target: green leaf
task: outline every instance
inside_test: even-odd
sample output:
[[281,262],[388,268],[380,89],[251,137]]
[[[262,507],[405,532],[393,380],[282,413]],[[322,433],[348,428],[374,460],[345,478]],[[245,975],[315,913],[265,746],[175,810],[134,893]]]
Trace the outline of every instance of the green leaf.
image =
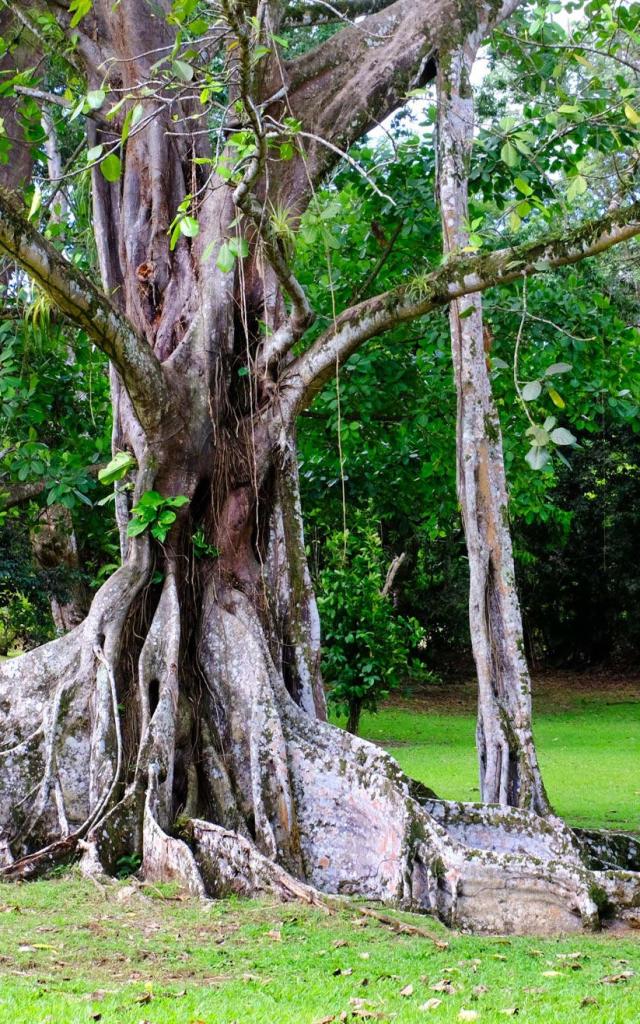
[[475,311],[475,307],[472,303],[470,306],[459,314],[459,319],[461,320],[466,319],[472,316]]
[[629,104],[624,104],[624,111],[625,115],[632,125],[636,126],[640,124],[640,114]]
[[560,362],[549,365],[545,371],[545,377],[566,373],[572,369],[572,364]]
[[99,482],[105,485],[109,485],[122,478],[132,469],[137,465],[136,461],[132,454],[126,451],[119,451],[112,459],[105,468],[99,471],[98,476]]
[[176,508],[180,508],[189,503],[189,498],[184,495],[179,495],[172,497],[165,499],[165,503],[169,506]]
[[134,107],[132,111],[131,120],[131,127],[135,127],[142,119],[144,115],[144,107],[141,103],[137,103]]
[[36,183],[28,215],[28,221],[33,218],[40,208],[42,200],[42,193],[39,184]]
[[163,504],[164,500],[163,496],[154,490],[150,490],[143,493],[133,511],[135,513],[137,509],[148,509],[146,508],[156,509]]
[[513,232],[517,231],[520,227],[522,222],[520,217],[518,213],[513,209],[509,214],[507,220],[509,228]]
[[568,430],[559,426],[551,434],[552,443],[563,446],[568,445],[574,445],[578,439]]
[[106,92],[101,89],[88,92],[86,98],[86,102],[90,110],[99,110],[105,102],[106,96]]
[[195,238],[199,233],[200,227],[198,221],[191,216],[185,215],[179,220],[179,229],[182,234],[190,238]]
[[104,148],[102,144],[92,147],[87,151],[86,155],[86,159],[88,163],[93,163],[97,161],[101,156]]
[[570,201],[574,199],[578,196],[584,194],[588,187],[587,179],[582,175],[578,174],[571,178],[567,190],[567,197]]
[[70,27],[75,28],[79,23],[91,10],[93,5],[92,0],[72,0],[69,4],[69,11],[73,16],[70,22]]
[[549,388],[549,395],[552,401],[556,407],[560,409],[564,409],[566,404],[555,388]]
[[102,173],[105,179],[110,182],[116,182],[120,179],[121,173],[121,160],[115,153],[111,153],[101,162],[100,167]]
[[185,83],[191,82],[194,76],[194,68],[186,62],[181,60],[174,60],[172,63],[172,68],[175,75]]
[[519,164],[519,157],[517,149],[511,141],[506,141],[503,145],[500,152],[501,159],[508,167],[513,168]]
[[231,248],[230,243],[226,241],[221,244],[216,260],[216,265],[223,273],[227,273],[234,269],[235,261],[235,254]]
[[246,258],[249,253],[249,246],[247,240],[241,237],[239,238],[234,237],[229,240],[229,247],[233,254],[238,258]]
[[127,526],[127,537],[135,537],[143,533],[148,527],[149,523],[136,518],[130,520]]
[[522,194],[527,197],[533,195],[533,190],[529,184],[521,177],[516,177],[514,180],[514,185],[517,190]]
[[542,470],[549,460],[549,453],[544,449],[534,445],[529,450],[525,457],[526,462],[528,463],[533,470]]
[[542,387],[541,382],[538,380],[526,383],[522,389],[522,397],[524,401],[528,402],[536,400],[541,395]]

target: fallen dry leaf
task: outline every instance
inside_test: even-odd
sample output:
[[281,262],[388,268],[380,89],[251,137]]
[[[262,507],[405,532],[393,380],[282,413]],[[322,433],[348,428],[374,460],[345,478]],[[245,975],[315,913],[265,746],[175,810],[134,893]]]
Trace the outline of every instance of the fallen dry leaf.
[[592,996],[586,996],[580,1001],[580,1006],[582,1007],[598,1005],[597,999]]
[[500,1013],[507,1016],[514,1016],[519,1014],[519,1007],[511,1007],[509,1008],[500,1009]]
[[274,941],[282,941],[281,931],[277,930],[272,930],[267,932],[267,936]]
[[455,988],[452,983],[449,979],[443,979],[431,986],[431,990],[444,993],[445,994],[452,994],[455,992]]
[[473,1010],[468,1010],[463,1008],[459,1011],[458,1015],[458,1019],[465,1021],[472,1021],[477,1020],[479,1015],[477,1011]]
[[345,947],[348,945],[347,941],[342,939],[337,939],[339,940],[335,940],[332,944],[333,948],[340,948]]
[[489,991],[487,986],[481,984],[474,987],[472,991],[475,996],[479,996],[484,994]]
[[408,984],[399,992],[400,996],[405,997],[409,997],[413,995],[414,989],[412,984]]
[[351,968],[342,969],[337,967],[332,973],[333,976],[348,976],[353,973],[353,969]]
[[561,977],[563,972],[553,970],[542,971],[542,977]]
[[367,952],[361,952],[359,955],[360,958],[364,960],[368,960],[370,958],[370,954]]
[[626,983],[628,979],[634,976],[634,972],[629,970],[630,971],[624,971],[618,974],[610,975],[604,977],[600,979],[600,983],[605,984],[611,984]]
[[331,1024],[335,1019],[335,1015],[329,1015],[331,1016],[326,1016],[314,1022],[314,1024]]
[[419,1006],[419,1010],[426,1011],[437,1008],[442,1002],[442,1000],[437,998],[430,998],[424,1003]]

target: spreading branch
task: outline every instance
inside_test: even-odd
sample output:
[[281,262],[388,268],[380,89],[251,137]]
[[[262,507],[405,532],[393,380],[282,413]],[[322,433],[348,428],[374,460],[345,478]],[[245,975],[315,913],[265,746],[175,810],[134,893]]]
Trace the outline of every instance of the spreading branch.
[[287,4],[284,14],[284,24],[289,25],[302,25],[307,26],[334,22],[342,20],[351,20],[358,17],[374,14],[390,6],[395,0],[294,0]]
[[330,329],[322,334],[309,349],[290,364],[281,378],[281,390],[286,396],[292,416],[308,405],[319,390],[340,365],[367,340],[446,305],[454,299],[577,262],[606,250],[640,234],[640,203],[634,203],[583,225],[562,237],[544,239],[473,256],[454,255],[443,265],[408,284],[393,289],[345,310]]
[[25,219],[23,209],[15,197],[5,189],[0,189],[0,248],[20,266],[29,276],[75,324],[85,330],[96,346],[106,354],[121,376],[143,429],[151,436],[157,434],[169,404],[169,391],[160,363],[147,343],[139,336],[126,318],[118,312],[106,296],[79,270],[65,259],[43,235]]
[[[306,192],[309,181],[315,185],[337,162],[339,157],[327,142],[346,152],[355,142],[405,103],[410,89],[424,86],[435,77],[437,52],[450,46],[457,31],[461,38],[469,33],[468,20],[474,15],[481,40],[496,26],[511,15],[522,0],[505,0],[499,5],[473,4],[459,0],[396,0],[394,4],[376,3],[361,5],[377,12],[345,27],[316,48],[285,64],[285,81],[277,84],[287,86],[287,110],[301,120],[308,135],[320,137],[326,143],[312,142],[307,146],[304,169],[295,164],[290,170],[289,186],[293,199]],[[354,10],[359,0],[344,0],[337,8]]]

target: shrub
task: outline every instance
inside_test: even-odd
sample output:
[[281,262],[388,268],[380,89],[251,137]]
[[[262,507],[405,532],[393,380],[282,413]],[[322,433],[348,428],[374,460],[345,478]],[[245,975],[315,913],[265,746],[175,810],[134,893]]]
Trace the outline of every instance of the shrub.
[[322,622],[324,639],[322,661],[324,678],[329,688],[329,701],[347,714],[347,729],[356,734],[362,709],[375,711],[380,701],[406,681],[413,652],[424,638],[424,631],[415,618],[399,615],[394,611],[392,595],[383,593],[388,564],[377,527],[368,522],[365,512],[355,516],[355,527],[346,533],[337,531],[330,535],[326,543],[324,562],[318,581],[318,601]]

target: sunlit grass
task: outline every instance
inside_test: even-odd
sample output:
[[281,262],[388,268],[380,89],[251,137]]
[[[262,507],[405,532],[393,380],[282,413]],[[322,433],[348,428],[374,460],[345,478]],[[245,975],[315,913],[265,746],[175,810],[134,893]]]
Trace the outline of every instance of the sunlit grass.
[[[0,885],[0,1021],[16,1024],[82,1024],[100,1019],[105,1024],[196,1024],[313,1024],[327,1018],[380,1021],[397,1024],[422,1020],[457,1021],[461,1009],[477,1011],[479,1021],[504,1021],[505,1011],[517,1009],[519,1018],[532,1024],[557,1024],[575,1021],[633,1024],[640,1020],[640,943],[600,936],[580,936],[560,940],[480,938],[450,935],[433,920],[416,919],[450,944],[440,949],[427,939],[400,935],[351,911],[330,916],[306,907],[250,901],[222,901],[204,908],[193,900],[177,901],[174,890],[163,888],[168,900],[134,892],[124,883],[115,883],[102,892],[92,884],[76,879],[60,879],[19,885]],[[442,994],[431,988],[446,977],[452,981],[453,994]],[[613,985],[600,980],[628,971],[634,975]],[[429,998],[443,1000],[434,1010],[420,1009]],[[578,958],[562,958],[565,953],[580,953]]]
[[[535,718],[534,728],[544,780],[554,807],[571,824],[592,827],[618,828],[640,831],[640,703],[631,701],[612,704],[586,700],[579,706],[561,712],[540,714]],[[448,799],[475,800],[479,799],[475,739],[475,717],[470,714],[423,714],[414,710],[393,708],[383,710],[376,715],[363,714],[361,732],[364,737],[381,744],[392,753],[406,772],[434,789],[438,795]]]

